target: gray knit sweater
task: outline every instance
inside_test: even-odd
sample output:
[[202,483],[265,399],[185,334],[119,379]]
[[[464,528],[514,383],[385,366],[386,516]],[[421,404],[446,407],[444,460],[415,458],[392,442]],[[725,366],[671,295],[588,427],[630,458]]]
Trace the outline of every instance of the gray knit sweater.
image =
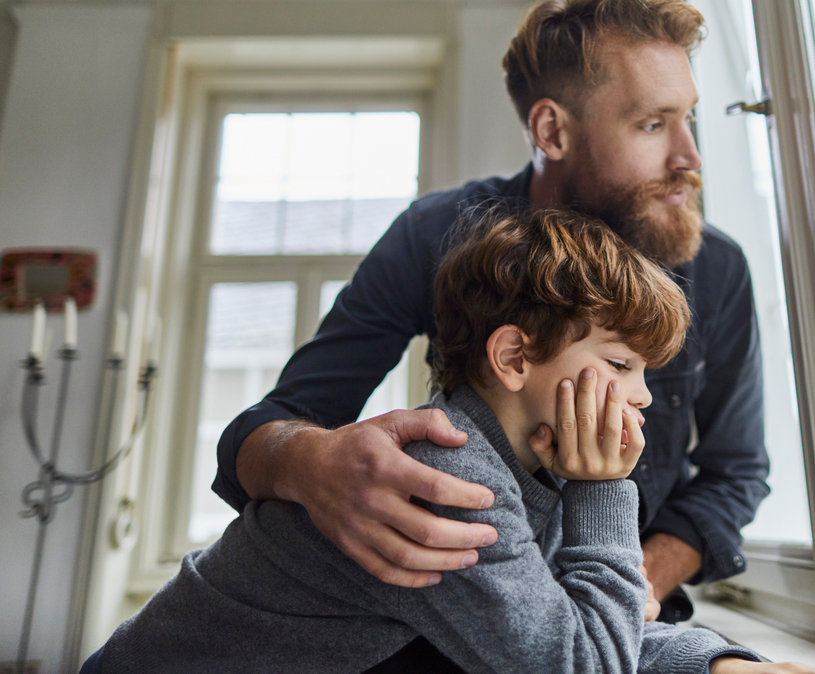
[[496,499],[491,509],[474,511],[421,503],[439,516],[494,525],[499,535],[495,545],[481,550],[477,566],[445,574],[441,584],[423,589],[404,589],[382,583],[364,571],[318,532],[301,506],[282,502],[251,503],[211,548],[186,555],[178,575],[160,590],[136,616],[121,625],[106,644],[101,660],[102,672],[288,673],[321,674],[361,672],[389,657],[421,634],[469,673],[501,672],[704,674],[710,658],[727,652],[755,660],[751,652],[730,646],[712,632],[642,622],[646,592],[639,569],[642,559],[637,526],[638,499],[635,484],[626,480],[565,483],[542,470],[538,480],[521,467],[498,421],[487,406],[469,387],[460,387],[449,399],[437,394],[428,406],[443,409],[452,423],[470,436],[463,449],[443,449],[426,442],[413,443],[404,450],[424,463],[494,490]]

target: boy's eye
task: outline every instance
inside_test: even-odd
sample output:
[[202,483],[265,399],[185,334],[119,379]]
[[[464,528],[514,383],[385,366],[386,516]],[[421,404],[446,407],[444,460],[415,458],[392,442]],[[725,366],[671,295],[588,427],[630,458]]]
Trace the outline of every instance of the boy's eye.
[[623,362],[616,361],[612,360],[608,360],[607,362],[618,371],[627,371],[631,369]]

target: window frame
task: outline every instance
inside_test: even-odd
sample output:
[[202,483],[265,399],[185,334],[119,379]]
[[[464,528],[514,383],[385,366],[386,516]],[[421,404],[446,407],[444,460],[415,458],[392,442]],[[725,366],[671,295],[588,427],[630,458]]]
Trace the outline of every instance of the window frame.
[[[323,281],[348,279],[365,255],[215,255],[208,251],[214,190],[216,185],[223,116],[231,112],[267,112],[412,110],[421,117],[418,186],[419,195],[433,183],[432,170],[438,164],[432,153],[435,78],[424,72],[371,73],[297,73],[296,78],[276,73],[230,73],[201,71],[189,73],[181,125],[187,132],[177,148],[180,165],[174,180],[174,224],[168,228],[173,239],[163,273],[169,282],[160,297],[158,310],[170,341],[162,353],[164,363],[173,363],[172,372],[162,372],[165,380],[148,433],[146,459],[140,471],[136,501],[137,515],[142,524],[128,576],[127,593],[134,597],[152,593],[174,574],[183,554],[203,544],[190,542],[187,536],[190,517],[196,430],[200,403],[208,296],[212,283],[225,282],[297,281],[298,299],[295,348],[311,337],[318,324],[320,287]],[[427,397],[426,338],[415,338],[409,347],[408,398],[410,405],[420,404]],[[193,391],[183,402],[170,398],[170,391]],[[174,421],[164,409],[174,403]]]
[[[771,114],[766,117],[774,177],[779,238],[786,295],[810,517],[815,541],[815,271],[810,262],[815,257],[815,186],[807,177],[815,161],[815,97],[807,41],[801,24],[806,12],[800,0],[780,0],[770,3],[752,0],[764,98],[771,100]],[[770,623],[781,624],[790,632],[813,637],[810,626],[815,605],[815,547],[755,541],[746,541],[742,549],[748,563],[744,574],[707,586],[695,594]]]

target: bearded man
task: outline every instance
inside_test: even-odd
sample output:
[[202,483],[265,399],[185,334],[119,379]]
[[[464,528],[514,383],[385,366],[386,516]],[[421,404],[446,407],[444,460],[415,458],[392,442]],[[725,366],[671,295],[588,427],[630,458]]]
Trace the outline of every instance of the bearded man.
[[[646,377],[655,402],[645,411],[646,448],[632,476],[640,491],[640,522],[647,574],[667,621],[689,617],[689,602],[675,591],[681,582],[710,582],[744,571],[740,532],[767,493],[768,458],[763,443],[762,377],[756,318],[748,268],[739,246],[699,218],[700,160],[690,126],[697,95],[688,56],[701,40],[702,15],[684,0],[549,0],[531,10],[504,58],[507,88],[531,142],[532,162],[512,179],[494,178],[417,199],[395,222],[363,262],[314,337],[291,358],[274,392],[235,419],[221,438],[215,491],[238,510],[250,499],[285,498],[302,504],[320,531],[371,573],[389,583],[417,587],[442,582],[442,572],[477,564],[477,548],[492,544],[501,533],[482,524],[467,524],[438,518],[410,502],[411,497],[464,508],[487,508],[493,502],[490,490],[432,470],[405,456],[400,447],[420,438],[453,448],[466,440],[439,411],[399,411],[353,424],[370,393],[399,360],[410,339],[417,334],[435,335],[431,294],[437,263],[448,247],[448,233],[464,212],[504,202],[515,208],[569,206],[599,218],[644,253],[671,269],[687,296],[694,317],[685,349],[675,360]],[[552,443],[553,430],[543,425],[529,442],[539,447]],[[559,418],[558,424],[581,422],[580,394],[576,419]]]

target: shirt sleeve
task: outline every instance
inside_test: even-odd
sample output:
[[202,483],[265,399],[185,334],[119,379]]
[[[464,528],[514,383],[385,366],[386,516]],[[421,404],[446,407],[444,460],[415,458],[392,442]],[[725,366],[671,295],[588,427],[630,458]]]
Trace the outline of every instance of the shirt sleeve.
[[446,573],[440,585],[418,590],[399,590],[399,613],[404,620],[468,672],[506,672],[565,671],[618,673],[636,671],[643,625],[645,586],[639,568],[642,558],[637,529],[638,498],[635,485],[627,480],[567,483],[563,489],[563,545],[554,558],[555,574],[547,563],[529,525],[520,491],[503,465],[488,465],[481,455],[465,467],[467,447],[456,450],[455,460],[444,457],[449,451],[423,443],[405,449],[416,458],[465,479],[476,480],[492,489],[496,496],[494,506],[481,512],[421,503],[437,515],[463,521],[489,523],[498,530],[498,542],[480,550],[479,564],[469,569]]
[[223,500],[240,512],[250,499],[238,481],[236,469],[237,454],[244,440],[259,426],[276,420],[307,419],[329,429],[355,421],[368,397],[400,359],[411,338],[426,331],[426,316],[431,315],[430,287],[434,262],[438,255],[422,232],[422,223],[412,207],[400,216],[363,261],[348,286],[343,289],[314,337],[298,349],[284,369],[275,389],[256,405],[241,413],[223,432],[218,445],[218,471],[212,488]]
[[753,519],[759,503],[770,491],[765,481],[769,471],[769,460],[764,443],[762,366],[757,319],[747,262],[739,252],[737,264],[732,264],[726,275],[734,280],[726,291],[710,336],[704,369],[705,386],[693,405],[699,441],[689,458],[699,471],[690,482],[674,490],[655,517],[644,537],[660,531],[674,535],[700,550],[703,568],[689,582],[710,582],[742,572],[746,563],[739,549],[742,541],[740,530]]

